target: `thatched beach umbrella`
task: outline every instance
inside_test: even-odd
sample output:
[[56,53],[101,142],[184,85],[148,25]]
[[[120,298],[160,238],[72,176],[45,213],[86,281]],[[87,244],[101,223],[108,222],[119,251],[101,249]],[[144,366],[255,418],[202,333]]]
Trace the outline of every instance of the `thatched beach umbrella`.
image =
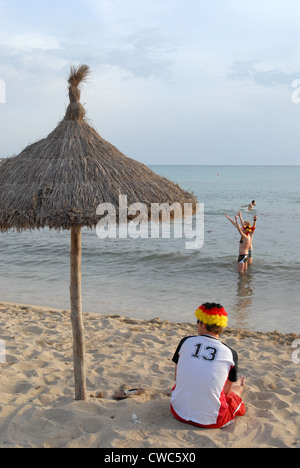
[[111,144],[104,140],[85,120],[85,112],[80,102],[80,83],[85,80],[89,72],[88,66],[83,65],[72,69],[68,80],[70,104],[63,119],[47,137],[25,148],[19,155],[4,160],[0,167],[0,228],[2,232],[12,229],[19,231],[45,227],[71,230],[70,279],[71,317],[72,324],[75,385],[75,399],[86,399],[85,350],[81,298],[81,227],[86,226],[91,228],[97,225],[100,217],[96,214],[97,206],[101,203],[111,203],[117,208],[120,194],[128,195],[128,203],[140,202],[145,204],[150,208],[150,203],[196,203],[196,199],[177,185],[164,178],[157,175],[146,166],[127,157]]

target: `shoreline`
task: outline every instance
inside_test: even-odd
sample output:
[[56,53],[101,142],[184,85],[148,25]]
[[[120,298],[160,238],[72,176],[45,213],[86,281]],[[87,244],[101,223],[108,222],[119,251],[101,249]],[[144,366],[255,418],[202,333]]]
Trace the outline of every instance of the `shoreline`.
[[[229,333],[237,332],[249,337],[253,334],[256,336],[259,335],[263,336],[264,335],[268,336],[276,341],[280,338],[282,339],[286,338],[288,342],[292,341],[300,337],[300,334],[291,331],[286,333],[275,330],[265,331],[254,330],[243,327],[232,327],[228,326],[224,331],[223,336]],[[193,322],[182,322],[172,321],[158,317],[154,317],[150,319],[141,319],[119,314],[104,314],[95,312],[83,311],[83,317],[94,316],[118,318],[123,318],[130,321],[131,320],[134,322],[151,323],[154,321],[164,322],[167,324],[173,324],[180,327],[183,326],[195,328]],[[60,313],[70,313],[70,310],[65,308],[57,308],[48,306],[14,302],[0,301],[0,312],[2,307],[15,307],[26,310],[27,309],[34,309],[45,312],[50,311]],[[191,318],[194,319],[193,313],[191,313]]]
[[[6,361],[0,364],[0,447],[46,447],[159,448],[242,447],[279,447],[300,448],[299,424],[300,420],[300,364],[295,364],[292,359],[292,342],[300,337],[293,333],[284,334],[276,331],[266,333],[227,328],[220,339],[238,351],[240,375],[246,375],[244,399],[247,410],[246,415],[237,419],[233,425],[221,430],[200,429],[180,423],[171,415],[169,405],[170,395],[174,382],[174,367],[172,357],[181,338],[196,333],[195,325],[190,323],[177,323],[159,319],[141,320],[118,315],[100,315],[93,313],[83,312],[86,341],[86,359],[88,399],[84,402],[74,400],[72,345],[72,335],[70,311],[38,306],[0,302],[0,339],[6,343]],[[113,393],[120,388],[145,387],[145,393],[120,401],[113,400]]]

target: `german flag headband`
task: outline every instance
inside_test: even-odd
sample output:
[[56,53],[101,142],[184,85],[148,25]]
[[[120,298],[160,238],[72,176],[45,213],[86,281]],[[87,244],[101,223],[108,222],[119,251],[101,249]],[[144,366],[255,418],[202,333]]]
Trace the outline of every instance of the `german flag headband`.
[[227,327],[228,319],[228,315],[224,308],[220,308],[216,307],[209,309],[207,309],[204,305],[200,305],[195,312],[195,314],[196,318],[206,325],[215,325],[219,326],[223,328]]
[[256,227],[251,227],[251,225],[246,225],[242,227],[244,228],[242,229],[246,229],[245,230],[249,232],[247,233],[254,232],[255,228]]

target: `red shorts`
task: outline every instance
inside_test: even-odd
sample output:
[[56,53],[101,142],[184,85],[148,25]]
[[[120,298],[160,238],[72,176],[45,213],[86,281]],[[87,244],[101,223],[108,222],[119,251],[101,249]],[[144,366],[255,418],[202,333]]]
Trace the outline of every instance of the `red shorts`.
[[232,391],[226,398],[227,407],[226,411],[222,411],[219,415],[216,424],[208,425],[203,425],[196,423],[192,421],[188,421],[183,419],[176,413],[174,409],[171,404],[171,411],[175,418],[182,422],[194,425],[195,426],[205,428],[221,428],[232,423],[233,423],[235,416],[242,416],[246,413],[246,409],[243,401],[240,396],[239,396]]

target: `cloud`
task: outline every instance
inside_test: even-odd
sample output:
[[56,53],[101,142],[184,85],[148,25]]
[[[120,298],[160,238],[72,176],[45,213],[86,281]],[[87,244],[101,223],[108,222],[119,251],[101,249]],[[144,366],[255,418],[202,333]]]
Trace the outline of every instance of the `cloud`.
[[40,34],[32,33],[23,33],[25,34],[1,35],[0,38],[0,46],[4,47],[12,53],[18,53],[26,51],[35,50],[49,50],[60,49],[61,47],[58,41],[54,38],[50,36]]
[[28,33],[18,34],[5,34],[0,35],[0,52],[1,62],[0,71],[7,76],[17,75],[30,77],[39,73],[39,70],[52,68],[56,69],[62,67],[62,61],[60,57],[62,48],[58,40],[51,36],[44,34]]
[[175,53],[177,49],[172,38],[163,33],[160,29],[152,28],[140,30],[130,35],[125,36],[118,46],[110,49],[106,51],[103,56],[103,61],[112,66],[116,66],[131,73],[136,76],[144,78],[152,78],[150,77],[170,79],[172,76],[172,66],[174,62],[171,57]]
[[177,50],[176,40],[158,28],[145,28],[130,34],[123,34],[114,41],[103,43],[102,33],[94,33],[93,38],[72,38],[66,37],[60,40],[48,35],[31,33],[12,35],[0,35],[0,54],[7,64],[19,69],[27,70],[35,65],[40,69],[55,66],[59,69],[67,63],[87,62],[91,65],[115,67],[124,72],[128,72],[136,77],[148,79],[155,78],[169,80],[173,78],[173,66],[175,62],[175,54]]
[[277,68],[272,68],[268,65],[262,62],[258,61],[244,60],[246,61],[236,61],[232,64],[233,73],[227,75],[227,78],[234,81],[249,81],[256,84],[266,87],[273,87],[277,85],[286,85],[291,86],[292,81],[296,78],[300,76],[300,72],[286,72],[281,70]]

